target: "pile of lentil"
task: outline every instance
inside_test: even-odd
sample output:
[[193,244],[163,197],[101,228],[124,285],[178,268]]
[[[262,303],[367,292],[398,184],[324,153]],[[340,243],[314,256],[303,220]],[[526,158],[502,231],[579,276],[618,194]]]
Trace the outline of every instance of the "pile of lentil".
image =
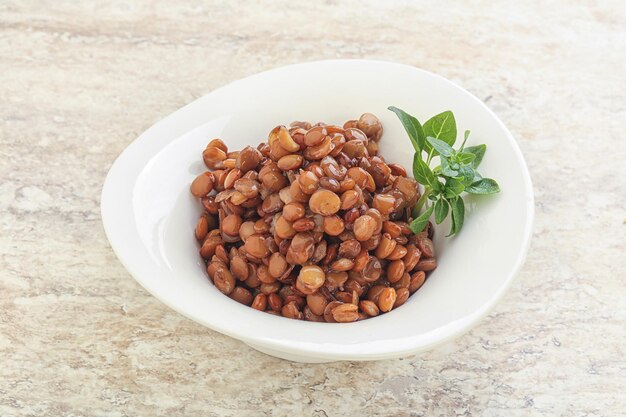
[[365,112],[358,120],[349,120],[342,127],[323,123],[293,122],[290,127],[278,126],[269,133],[268,142],[231,152],[221,139],[211,140],[201,156],[209,170],[196,177],[191,184],[191,194],[199,198],[204,209],[195,229],[195,237],[200,243],[200,255],[206,264],[209,278],[220,291],[239,302],[261,311],[290,318],[321,322],[352,322],[376,316],[401,306],[425,281],[426,273],[436,268],[432,238],[432,224],[419,234],[413,234],[409,228],[411,209],[420,197],[418,185],[400,165],[386,162],[378,153],[378,143],[383,133],[382,125],[376,116]]

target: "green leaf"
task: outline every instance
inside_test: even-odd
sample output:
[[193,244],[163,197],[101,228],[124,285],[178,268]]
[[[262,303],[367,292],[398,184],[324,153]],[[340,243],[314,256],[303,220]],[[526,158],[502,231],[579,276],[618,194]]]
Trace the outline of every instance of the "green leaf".
[[455,170],[453,170],[450,166],[449,161],[446,157],[442,156],[440,156],[441,166],[441,174],[446,177],[455,178],[459,175],[459,171]]
[[465,165],[469,164],[475,160],[476,156],[476,155],[470,152],[461,152],[456,155],[457,157],[457,161],[461,164],[465,164]]
[[463,185],[466,187],[475,182],[476,177],[477,173],[472,167],[468,165],[465,165],[460,167],[459,172],[459,177],[456,179],[460,179],[462,178]]
[[462,152],[464,148],[466,142],[470,134],[470,130],[465,130],[464,135],[464,139],[462,144],[460,148],[459,149],[460,152]]
[[465,211],[463,199],[459,197],[457,197],[450,201],[451,208],[452,222],[451,228],[450,232],[448,236],[454,235],[459,232],[462,228],[464,221],[464,213]]
[[473,183],[465,189],[468,193],[473,194],[494,194],[500,192],[499,186],[495,180],[488,178],[483,178]]
[[415,219],[409,224],[409,227],[414,234],[417,234],[423,231],[434,209],[432,204],[427,210]]
[[414,154],[413,165],[413,169],[414,179],[419,183],[423,185],[430,185],[434,184],[435,180],[434,175],[428,165],[420,158],[417,152]]
[[425,136],[423,127],[417,119],[404,111],[391,105],[388,109],[397,115],[408,135],[419,158],[421,158],[421,153],[425,145]]
[[445,219],[448,214],[449,208],[449,204],[444,198],[440,198],[435,204],[434,209],[435,217],[435,221],[438,225],[439,224]]
[[447,198],[453,198],[459,195],[464,191],[465,187],[461,181],[456,179],[449,178],[446,181],[444,192],[444,196]]
[[429,136],[426,139],[429,144],[441,155],[447,157],[451,157],[455,152],[453,148],[445,142],[439,139]]
[[[450,111],[445,111],[432,117],[424,123],[423,130],[426,137],[430,136],[443,141],[450,145],[455,144],[457,133],[456,122],[453,113]],[[437,153],[427,141],[424,145],[424,150],[437,156]]]
[[472,166],[473,168],[477,168],[480,164],[483,158],[486,151],[486,146],[487,145],[483,144],[481,145],[473,146],[465,148],[463,152],[468,152],[474,154],[475,158],[472,162]]
[[432,190],[436,193],[441,193],[443,192],[445,187],[444,184],[439,181],[438,178],[434,178],[434,180],[432,184],[431,185]]

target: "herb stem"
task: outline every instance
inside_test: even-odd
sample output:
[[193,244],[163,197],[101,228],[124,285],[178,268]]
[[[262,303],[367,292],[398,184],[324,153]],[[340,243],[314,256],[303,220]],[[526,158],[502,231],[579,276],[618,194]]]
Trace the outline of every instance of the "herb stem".
[[466,142],[468,137],[465,137],[465,138],[460,147],[459,151],[462,152],[464,148],[464,146]]
[[419,213],[421,209],[427,201],[429,196],[432,192],[432,188],[428,186],[426,186],[424,192],[416,204],[412,212],[413,216],[414,217],[420,216],[419,215]]
[[432,147],[429,152],[428,157],[426,163],[428,165],[430,165],[431,159],[432,161],[433,153],[434,149]]

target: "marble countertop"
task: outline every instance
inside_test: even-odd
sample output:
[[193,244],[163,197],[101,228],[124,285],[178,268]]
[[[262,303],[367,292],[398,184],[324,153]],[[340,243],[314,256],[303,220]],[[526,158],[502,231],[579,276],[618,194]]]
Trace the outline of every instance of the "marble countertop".
[[[0,416],[280,416],[285,415],[340,416],[626,416],[626,183],[624,179],[626,100],[626,7],[622,1],[602,2],[561,0],[550,2],[436,2],[329,0],[321,2],[191,2],[61,1],[0,1]],[[143,130],[181,106],[226,83],[252,73],[290,63],[338,57],[386,59],[418,66],[452,79],[488,103],[518,139],[533,177],[536,195],[536,225],[527,263],[498,307],[470,333],[435,349],[407,359],[364,363],[300,364],[273,359],[182,317],[150,296],[128,275],[108,245],[100,222],[99,197],[104,177],[114,158]]]

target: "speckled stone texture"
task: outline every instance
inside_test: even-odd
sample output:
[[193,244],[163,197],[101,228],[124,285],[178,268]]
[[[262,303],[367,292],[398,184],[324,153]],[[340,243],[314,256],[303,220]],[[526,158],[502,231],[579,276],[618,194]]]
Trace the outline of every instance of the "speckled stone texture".
[[[378,416],[626,416],[626,197],[624,162],[626,158],[626,2],[564,1],[489,2],[327,1],[210,2],[146,1],[3,1],[0,9],[0,416]],[[183,105],[228,82],[259,71],[291,63],[337,57],[386,59],[418,66],[450,78],[487,102],[517,137],[533,176],[537,205],[534,239],[524,268],[501,303],[478,327],[459,339],[413,358],[368,363],[300,364],[273,359],[182,317],[147,294],[126,272],[109,247],[100,223],[99,196],[104,177],[114,158],[143,130]]]

